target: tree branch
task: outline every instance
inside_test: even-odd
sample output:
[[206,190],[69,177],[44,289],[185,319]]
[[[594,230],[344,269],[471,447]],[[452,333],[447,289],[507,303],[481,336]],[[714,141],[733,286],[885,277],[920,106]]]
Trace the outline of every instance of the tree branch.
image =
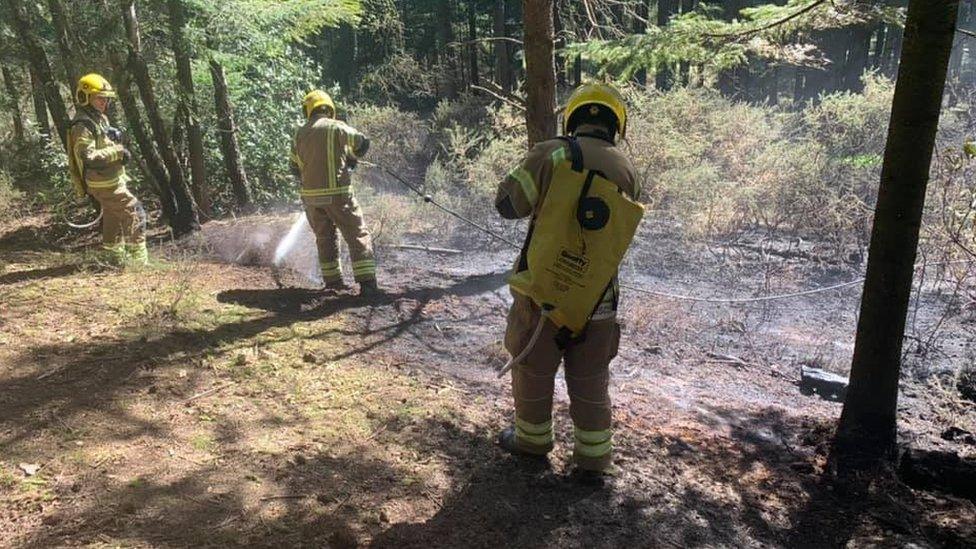
[[756,34],[769,30],[773,28],[787,23],[827,3],[829,0],[817,0],[809,5],[781,19],[755,29],[749,29],[737,32],[729,33],[705,33],[704,36],[715,38],[739,38]]
[[468,87],[473,90],[482,91],[503,102],[523,112],[527,109],[522,99],[516,97],[504,95],[495,91],[482,86],[472,84]]
[[447,47],[462,47],[479,43],[501,41],[514,43],[521,46],[524,43],[520,40],[515,38],[502,36],[504,37],[484,37],[472,40],[461,42],[451,42],[446,44]]

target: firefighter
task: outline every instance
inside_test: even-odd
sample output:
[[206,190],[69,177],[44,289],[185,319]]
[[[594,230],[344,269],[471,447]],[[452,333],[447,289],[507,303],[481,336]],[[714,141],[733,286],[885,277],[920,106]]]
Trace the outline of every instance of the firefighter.
[[146,216],[142,203],[126,188],[129,181],[125,167],[132,156],[123,144],[120,130],[111,126],[106,115],[111,101],[117,96],[109,82],[99,74],[87,74],[79,80],[75,93],[76,113],[69,126],[68,139],[68,160],[69,172],[75,193],[79,199],[89,194],[99,203],[102,213],[103,246],[114,264],[147,264],[148,258],[145,232]]
[[292,160],[300,174],[301,188],[300,192],[308,220],[315,234],[321,270],[326,289],[339,290],[346,289],[339,261],[339,232],[348,245],[354,278],[360,288],[360,296],[378,293],[376,277],[376,262],[370,235],[351,185],[351,173],[360,158],[367,152],[370,142],[363,134],[336,118],[335,104],[328,94],[320,90],[313,90],[305,96],[302,106],[306,122],[298,131],[292,147]]
[[[638,203],[639,184],[632,162],[615,146],[617,138],[625,135],[627,114],[622,97],[612,86],[589,84],[579,87],[569,99],[564,114],[564,136],[536,144],[519,165],[502,180],[494,206],[505,219],[532,217],[526,244],[509,280],[514,300],[508,315],[505,346],[512,355],[512,389],[515,405],[515,424],[499,433],[499,446],[514,454],[544,456],[553,449],[552,405],[555,375],[563,362],[574,430],[574,463],[582,477],[602,482],[612,458],[611,403],[608,387],[610,361],[616,356],[620,334],[616,316],[618,298],[617,269],[644,211]],[[542,295],[559,293],[564,306],[553,307]],[[613,248],[620,252],[612,258],[594,259],[592,255]],[[602,267],[604,278],[576,279]],[[552,259],[551,268],[541,263],[547,251]],[[587,242],[575,242],[586,232]]]

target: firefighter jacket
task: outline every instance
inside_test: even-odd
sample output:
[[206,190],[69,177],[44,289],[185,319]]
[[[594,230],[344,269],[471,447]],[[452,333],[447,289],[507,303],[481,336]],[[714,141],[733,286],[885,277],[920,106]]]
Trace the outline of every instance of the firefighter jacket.
[[[534,220],[539,213],[552,181],[555,166],[565,161],[571,154],[569,142],[561,139],[553,139],[536,144],[520,164],[505,177],[498,190],[495,203],[496,208],[503,217],[511,219],[533,216],[533,225],[529,230],[531,235],[535,227]],[[584,169],[598,172],[606,179],[615,183],[628,199],[637,200],[640,194],[640,188],[635,169],[630,161],[611,141],[599,138],[599,127],[582,125],[575,132],[582,155]],[[618,291],[615,276],[592,316],[593,321],[615,316]],[[545,237],[534,234],[532,238]]]
[[322,115],[313,115],[298,131],[292,147],[292,161],[298,167],[301,177],[302,187],[300,193],[303,198],[308,198],[351,194],[351,170],[355,165],[355,161],[366,152],[368,141],[364,135],[344,122]]
[[73,186],[77,195],[82,196],[90,189],[111,189],[125,183],[127,179],[125,168],[125,149],[123,145],[112,141],[106,134],[106,130],[110,127],[108,117],[89,106],[79,108],[69,127],[68,142],[69,171]]

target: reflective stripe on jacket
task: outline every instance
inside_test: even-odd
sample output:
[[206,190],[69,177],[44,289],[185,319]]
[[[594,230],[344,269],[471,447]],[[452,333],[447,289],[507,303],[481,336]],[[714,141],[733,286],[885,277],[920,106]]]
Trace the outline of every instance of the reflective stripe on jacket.
[[[124,147],[111,141],[106,135],[106,129],[110,126],[106,116],[89,107],[81,107],[72,122],[68,138],[69,166],[72,181],[77,191],[84,192],[85,188],[113,188],[126,181],[126,172],[123,164]],[[76,188],[80,185],[81,189]]]
[[364,135],[344,122],[322,115],[313,117],[298,130],[292,148],[292,161],[299,169],[303,186],[300,193],[303,197],[318,197],[351,193],[350,159],[357,158],[365,140]]

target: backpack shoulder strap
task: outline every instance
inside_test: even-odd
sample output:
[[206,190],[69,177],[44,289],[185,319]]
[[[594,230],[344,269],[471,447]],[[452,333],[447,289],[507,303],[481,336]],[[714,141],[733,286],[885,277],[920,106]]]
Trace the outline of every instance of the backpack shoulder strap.
[[569,146],[572,165],[572,169],[577,172],[582,172],[584,168],[583,161],[583,155],[581,147],[575,137],[563,136],[559,136],[558,139],[566,142]]

